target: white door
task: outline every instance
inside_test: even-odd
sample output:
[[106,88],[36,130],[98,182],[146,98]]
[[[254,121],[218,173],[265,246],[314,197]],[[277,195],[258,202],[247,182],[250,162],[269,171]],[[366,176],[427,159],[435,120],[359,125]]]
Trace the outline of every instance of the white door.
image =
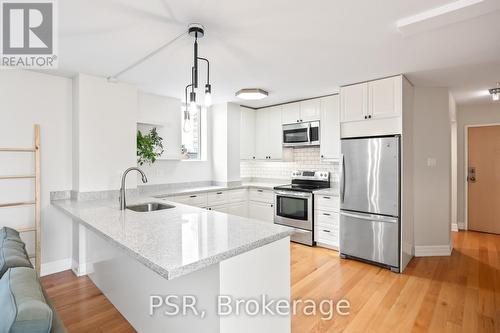
[[276,160],[282,159],[282,107],[280,106],[273,107],[267,108],[267,119],[268,131],[267,142],[266,142],[269,159]]
[[248,108],[242,107],[241,110],[240,140],[240,159],[246,160],[254,159],[255,155],[255,111]]
[[269,108],[264,108],[256,111],[255,128],[255,155],[257,159],[265,160],[269,154],[269,134],[270,132],[269,127],[268,114]]
[[296,123],[300,121],[300,105],[297,101],[296,103],[291,103],[283,105],[282,114],[282,124],[287,124]]
[[368,114],[367,104],[368,100],[368,87],[367,83],[362,83],[341,88],[340,94],[341,102],[341,122],[345,122],[358,121],[365,120]]
[[321,99],[321,112],[320,127],[321,125],[320,133],[321,137],[320,146],[320,155],[322,159],[337,159],[340,155],[340,99],[339,95],[333,95]]
[[310,99],[312,100],[308,100],[300,102],[300,121],[312,121],[319,120],[320,118],[320,99]]
[[374,81],[368,83],[368,97],[369,95],[368,112],[369,116],[374,119],[397,117],[401,116],[402,108],[402,76],[388,78]]
[[249,200],[248,209],[248,217],[251,218],[267,222],[273,223],[274,221],[274,206],[273,204],[250,201]]

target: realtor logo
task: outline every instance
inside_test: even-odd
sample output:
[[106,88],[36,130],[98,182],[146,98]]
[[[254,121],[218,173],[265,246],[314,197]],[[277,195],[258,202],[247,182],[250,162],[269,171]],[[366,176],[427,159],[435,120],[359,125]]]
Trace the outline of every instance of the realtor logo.
[[55,19],[54,0],[47,0],[43,1],[33,0],[29,1],[13,0],[1,0],[1,6],[2,30],[1,34],[2,42],[2,53],[1,66],[6,67],[39,68],[55,68],[57,60],[55,53]]

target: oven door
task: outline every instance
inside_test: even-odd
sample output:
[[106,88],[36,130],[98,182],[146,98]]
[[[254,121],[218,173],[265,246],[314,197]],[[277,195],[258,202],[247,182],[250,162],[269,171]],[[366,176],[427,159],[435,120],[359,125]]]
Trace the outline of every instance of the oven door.
[[286,147],[309,145],[310,139],[310,123],[301,123],[298,124],[283,125],[283,146]]
[[275,216],[274,221],[275,223],[311,231],[313,230],[312,215],[312,193],[298,192],[276,191],[275,194]]

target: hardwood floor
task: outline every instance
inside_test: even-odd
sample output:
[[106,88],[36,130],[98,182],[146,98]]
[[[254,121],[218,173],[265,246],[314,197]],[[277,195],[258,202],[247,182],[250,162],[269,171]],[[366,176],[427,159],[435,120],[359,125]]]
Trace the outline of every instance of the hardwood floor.
[[[454,233],[454,251],[450,257],[413,258],[404,274],[395,274],[385,269],[349,260],[340,260],[337,252],[319,248],[311,248],[291,243],[292,299],[334,300],[347,299],[350,303],[350,314],[346,316],[334,315],[333,320],[322,320],[319,313],[315,316],[295,315],[292,320],[292,332],[297,333],[344,332],[500,332],[500,235],[471,232]],[[68,271],[41,278],[57,310],[70,332],[133,332],[134,330],[86,276],[78,278]]]

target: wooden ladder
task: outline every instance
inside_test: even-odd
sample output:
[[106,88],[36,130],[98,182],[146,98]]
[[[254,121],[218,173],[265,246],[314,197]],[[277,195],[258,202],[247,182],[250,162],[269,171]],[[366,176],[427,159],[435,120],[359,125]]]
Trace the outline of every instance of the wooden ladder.
[[18,228],[17,231],[21,233],[35,232],[35,270],[40,276],[41,258],[41,248],[40,211],[41,202],[40,187],[40,125],[34,125],[34,143],[33,147],[27,148],[0,148],[0,152],[19,153],[33,153],[35,160],[35,167],[34,174],[22,175],[0,175],[0,180],[25,179],[34,179],[35,183],[35,187],[34,200],[30,201],[24,201],[4,203],[0,203],[0,208],[25,206],[28,205],[34,205],[35,211],[35,223],[33,227]]

